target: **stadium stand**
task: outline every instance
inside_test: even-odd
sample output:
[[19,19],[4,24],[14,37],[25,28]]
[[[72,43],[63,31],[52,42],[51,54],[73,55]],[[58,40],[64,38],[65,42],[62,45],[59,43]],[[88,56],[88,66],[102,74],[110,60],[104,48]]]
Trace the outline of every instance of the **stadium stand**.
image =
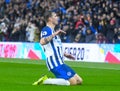
[[39,42],[40,36],[40,32],[42,28],[45,24],[44,17],[44,12],[50,10],[48,11],[53,11],[57,13],[60,19],[59,20],[59,24],[60,25],[55,28],[60,28],[64,30],[68,34],[64,35],[61,35],[62,42],[71,43],[75,42],[80,43],[120,43],[120,1],[118,0],[0,0],[0,41],[25,42]]

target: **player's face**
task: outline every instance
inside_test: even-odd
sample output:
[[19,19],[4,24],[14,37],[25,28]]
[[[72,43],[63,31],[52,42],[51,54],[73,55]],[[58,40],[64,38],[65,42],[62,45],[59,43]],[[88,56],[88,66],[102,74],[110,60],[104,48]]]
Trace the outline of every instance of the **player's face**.
[[51,22],[55,25],[59,24],[58,23],[58,17],[56,13],[52,13]]

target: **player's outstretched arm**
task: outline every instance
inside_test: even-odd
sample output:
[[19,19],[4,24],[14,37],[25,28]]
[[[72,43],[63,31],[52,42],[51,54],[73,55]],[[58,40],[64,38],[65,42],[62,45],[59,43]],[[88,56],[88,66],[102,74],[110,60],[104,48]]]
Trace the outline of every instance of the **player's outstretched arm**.
[[75,57],[74,56],[70,54],[64,53],[64,56],[70,59],[75,60]]
[[40,44],[44,45],[50,42],[55,36],[63,33],[64,34],[65,34],[67,33],[61,30],[59,30],[55,32],[51,35],[47,37],[41,38],[40,40]]

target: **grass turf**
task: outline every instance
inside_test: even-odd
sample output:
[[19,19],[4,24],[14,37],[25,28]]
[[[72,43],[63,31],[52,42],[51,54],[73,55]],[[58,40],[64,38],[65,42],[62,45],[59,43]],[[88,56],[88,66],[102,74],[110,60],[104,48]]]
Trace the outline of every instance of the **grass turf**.
[[50,77],[54,77],[52,73],[48,72],[45,63],[45,61],[38,61],[22,59],[8,59],[0,58],[0,91],[74,91],[113,91],[119,91],[120,89],[120,65],[118,64],[97,63],[77,62],[66,62],[66,64],[67,64],[73,68],[83,79],[84,81],[82,85],[80,86],[64,86],[48,85],[32,86],[32,83],[37,80],[40,76],[41,75],[45,73],[46,74]]

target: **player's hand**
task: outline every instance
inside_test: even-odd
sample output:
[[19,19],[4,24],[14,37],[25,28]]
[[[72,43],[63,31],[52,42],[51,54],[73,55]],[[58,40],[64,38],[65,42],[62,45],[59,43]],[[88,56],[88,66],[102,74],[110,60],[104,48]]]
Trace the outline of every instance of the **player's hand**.
[[70,54],[64,53],[64,56],[70,59],[75,60],[75,57],[74,56]]
[[62,30],[59,30],[55,32],[55,35],[66,34],[66,32]]

